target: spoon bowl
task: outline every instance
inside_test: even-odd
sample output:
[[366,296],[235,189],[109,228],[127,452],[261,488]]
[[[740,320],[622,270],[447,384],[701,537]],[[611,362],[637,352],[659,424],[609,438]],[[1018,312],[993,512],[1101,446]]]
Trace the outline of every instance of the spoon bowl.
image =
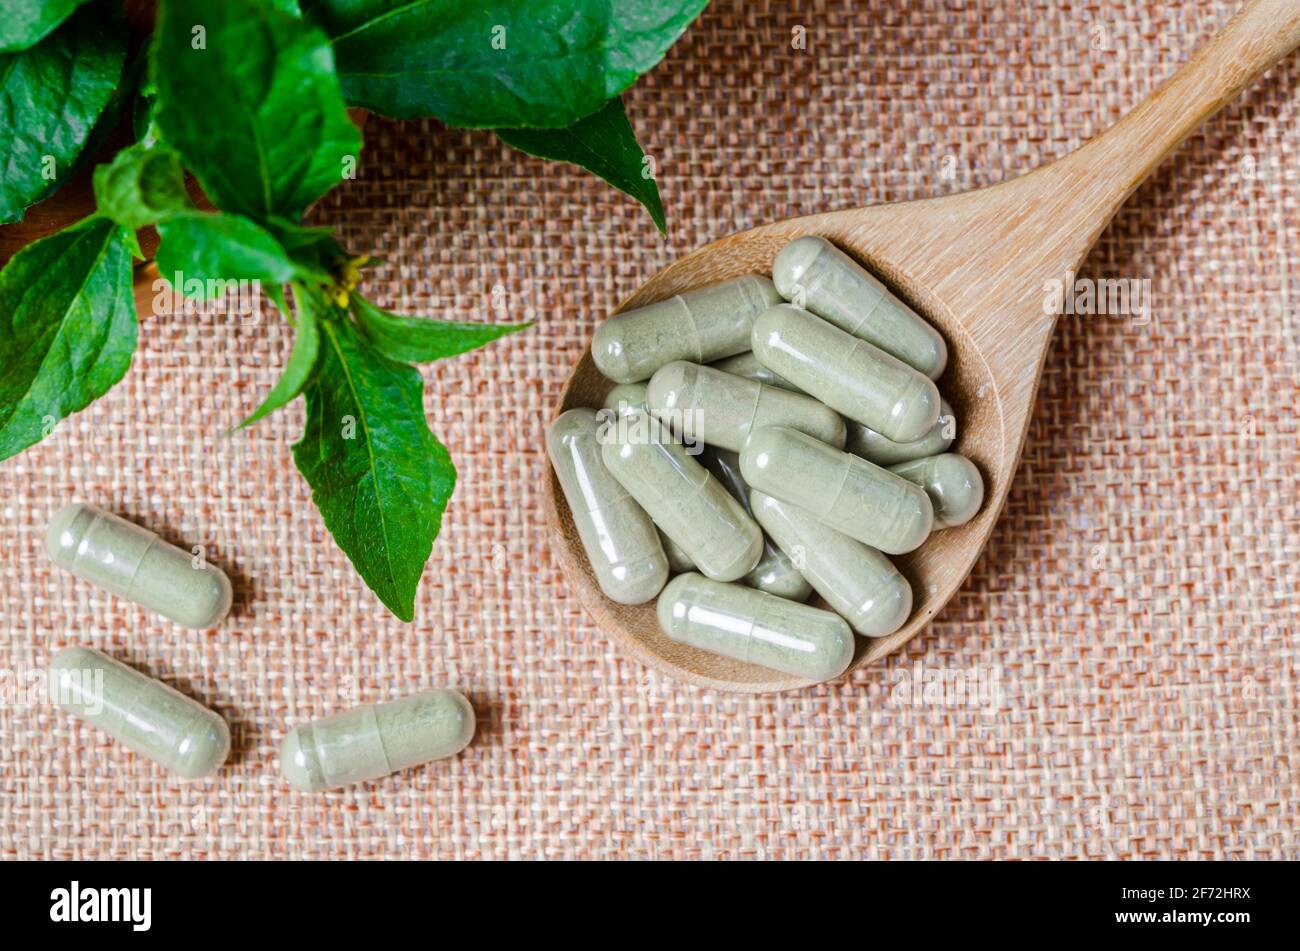
[[[616,312],[641,307],[708,284],[749,274],[770,274],[775,256],[790,240],[810,234],[825,237],[865,266],[942,333],[950,350],[947,368],[937,383],[956,415],[958,437],[951,450],[972,459],[985,479],[986,495],[980,514],[964,525],[934,533],[917,551],[892,559],[914,588],[913,611],[903,628],[884,638],[858,640],[851,671],[894,651],[921,631],[967,579],[1005,504],[1031,418],[1035,395],[1057,317],[1050,302],[1052,288],[1065,286],[1122,203],[1181,141],[1263,71],[1300,45],[1300,0],[1257,0],[1247,5],[1187,63],[1119,123],[1066,156],[1017,178],[975,192],[812,215],[765,225],[719,239],[680,258],[645,282]],[[705,652],[670,640],[658,629],[654,602],[627,607],[604,597],[589,566],[563,495],[552,472],[546,483],[548,518],[562,570],[596,624],[631,655],[670,675],[697,685],[746,693],[806,688],[810,681]],[[561,392],[556,414],[578,406],[599,407],[613,384],[599,373],[588,349],[579,360]]]
[[[984,360],[975,338],[946,306],[931,307],[907,291],[908,283],[889,278],[895,290],[943,333],[949,348],[949,363],[938,383],[958,419],[958,438],[950,451],[963,453],[978,466],[986,482],[986,501],[980,513],[967,524],[934,534],[915,552],[890,558],[913,586],[914,609],[904,627],[888,637],[869,640],[859,638],[851,670],[889,653],[918,633],[952,596],[970,572],[991,531],[1010,485],[1023,432],[1008,431],[994,371]],[[563,570],[587,611],[620,646],[649,663],[699,685],[754,692],[793,689],[810,685],[810,681],[716,655],[670,640],[658,628],[653,602],[632,606],[615,603],[602,594],[580,542],[566,501],[552,472],[548,481],[548,509]],[[906,208],[906,204],[797,219],[740,233],[696,250],[654,276],[620,307],[620,311],[650,304],[698,286],[753,273],[769,273],[776,254],[790,240],[810,233],[825,236],[879,274],[891,273],[850,238],[876,212]],[[614,384],[598,371],[589,351],[584,353],[565,385],[556,414],[580,406],[599,407]]]

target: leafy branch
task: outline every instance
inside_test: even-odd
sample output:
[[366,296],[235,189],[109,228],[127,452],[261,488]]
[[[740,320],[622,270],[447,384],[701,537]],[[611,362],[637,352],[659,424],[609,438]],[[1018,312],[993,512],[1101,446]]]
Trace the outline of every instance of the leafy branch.
[[[500,0],[161,0],[152,40],[132,59],[118,0],[7,0],[0,40],[0,146],[10,156],[0,187],[0,221],[13,221],[63,183],[123,116],[129,115],[137,141],[94,169],[95,214],[20,250],[0,272],[0,460],[17,454],[112,387],[129,369],[138,334],[131,259],[143,257],[136,232],[156,227],[160,273],[183,278],[174,290],[203,297],[238,280],[257,281],[293,329],[294,342],[279,379],[238,429],[255,423],[302,396],[306,423],[292,454],[330,533],[380,600],[399,618],[412,621],[418,583],[455,485],[456,468],[425,420],[421,374],[413,365],[471,351],[529,324],[484,325],[388,313],[365,299],[359,286],[365,256],[350,254],[328,230],[301,223],[311,205],[357,172],[363,142],[346,109],[358,105],[394,117],[434,116],[454,125],[494,129],[504,142],[533,155],[580,164],[643,204],[661,231],[666,225],[652,166],[639,145],[618,95],[653,65],[706,4],[706,0]],[[186,190],[186,174],[194,176],[216,211],[196,208]]]

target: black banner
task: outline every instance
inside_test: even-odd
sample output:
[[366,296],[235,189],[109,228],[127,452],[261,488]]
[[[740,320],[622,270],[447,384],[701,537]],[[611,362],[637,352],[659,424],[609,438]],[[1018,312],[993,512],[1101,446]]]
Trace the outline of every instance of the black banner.
[[767,926],[815,930],[824,916],[837,930],[849,925],[869,936],[878,924],[911,930],[926,942],[943,935],[996,938],[1014,933],[1077,937],[1127,934],[1144,939],[1204,937],[1221,942],[1262,935],[1261,926],[1277,929],[1289,919],[1284,903],[1293,869],[1288,863],[965,864],[869,863],[793,868],[788,865],[706,866],[699,862],[667,870],[653,864],[610,867],[415,863],[7,863],[1,866],[4,921],[19,934],[29,929],[87,937],[111,932],[115,938],[272,936],[375,939],[377,928],[402,931],[434,923],[456,927],[459,914],[479,923],[500,903],[499,925],[519,922],[535,929],[547,922],[558,933],[576,926],[644,935],[647,925],[677,922],[695,938],[734,938],[751,931],[761,939]]

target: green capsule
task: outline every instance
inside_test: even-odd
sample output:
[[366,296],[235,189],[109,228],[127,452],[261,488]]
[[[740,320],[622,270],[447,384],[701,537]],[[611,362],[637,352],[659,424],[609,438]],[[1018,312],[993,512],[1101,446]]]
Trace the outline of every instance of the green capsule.
[[[757,566],[741,580],[749,586],[774,595],[796,601],[806,601],[813,588],[785,553],[764,535],[763,553]],[[709,448],[702,455],[705,466],[719,481],[747,510],[753,516],[750,506],[750,490],[741,473],[738,455],[731,451]]]
[[755,356],[751,349],[731,357],[709,364],[715,369],[771,386],[774,386],[794,392],[801,392],[794,384],[762,365]]
[[905,442],[921,438],[934,426],[940,411],[940,396],[932,380],[898,359],[807,311],[782,303],[766,310],[753,322],[752,349],[759,361],[826,405],[896,441]]
[[965,524],[979,512],[984,496],[983,478],[976,466],[963,456],[953,453],[944,453],[926,458],[907,462],[890,467],[890,471],[922,487],[931,499],[935,515],[934,526],[936,530]]
[[228,578],[219,568],[166,542],[150,530],[85,504],[67,505],[53,516],[47,530],[47,551],[54,562],[79,577],[187,627],[202,629],[213,627],[223,619],[231,606],[232,590]]
[[854,636],[845,621],[833,613],[736,584],[720,583],[694,573],[678,575],[665,587],[656,605],[660,629],[673,640],[752,664],[817,681],[833,678],[844,672],[854,656]]
[[933,519],[931,502],[925,491],[903,478],[852,455],[836,450],[802,433],[783,427],[769,427],[754,431],[740,456],[743,476],[752,488],[808,510],[817,520],[872,547],[890,554],[904,554],[920,546],[929,534]]
[[772,273],[775,285],[786,301],[794,301],[845,331],[876,346],[934,380],[940,376],[947,362],[947,348],[942,336],[927,322],[901,301],[880,281],[830,242],[820,236],[805,236],[790,242],[776,257]]
[[602,446],[602,458],[606,467],[672,541],[676,542],[702,573],[721,581],[738,580],[754,568],[762,553],[762,533],[745,510],[663,426],[650,414],[635,414],[619,419],[619,425],[608,427]]
[[606,596],[622,604],[640,604],[654,598],[668,578],[668,563],[650,518],[604,466],[598,436],[600,425],[595,411],[581,407],[561,414],[547,432],[547,447],[560,487],[564,494],[592,571]]
[[769,278],[751,275],[703,287],[648,306],[610,317],[599,325],[593,339],[591,355],[603,375],[621,384],[648,380],[658,368],[678,359],[705,364],[749,349],[750,333],[755,317],[769,306],[782,300]]
[[[647,383],[632,383],[615,385],[607,395],[603,403],[603,408],[621,416],[646,412],[646,403]],[[667,558],[670,573],[676,574],[696,570],[694,564],[688,555],[660,529],[656,526],[662,548]]]
[[944,452],[955,439],[956,425],[952,409],[946,400],[941,400],[941,413],[933,428],[920,439],[910,442],[895,442],[859,423],[848,422],[845,450],[882,467],[886,467]]
[[718,370],[682,361],[675,361],[659,369],[651,379],[647,393],[647,407],[675,431],[715,447],[738,452],[752,429],[767,426],[789,426],[836,447],[843,447],[846,431],[843,419],[833,410],[809,397],[734,376]]
[[602,404],[602,408],[612,411],[619,415],[626,415],[632,412],[645,409],[646,403],[647,383],[642,383],[616,384],[606,396]]
[[356,708],[293,728],[286,736],[280,750],[281,771],[289,785],[304,792],[316,792],[380,778],[398,771],[455,755],[468,746],[476,730],[475,712],[467,699],[454,689],[434,689],[394,701]]
[[228,726],[221,716],[166,685],[98,651],[84,647],[68,647],[55,654],[50,665],[51,699],[59,708],[103,730],[122,745],[186,779],[198,779],[216,772],[228,757],[231,743]]
[[836,613],[845,619],[858,635],[875,638],[888,635],[902,627],[911,612],[913,596],[909,583],[886,557],[874,549],[817,521],[812,515],[797,506],[755,491],[751,495],[751,505],[754,516],[764,530],[791,560]]

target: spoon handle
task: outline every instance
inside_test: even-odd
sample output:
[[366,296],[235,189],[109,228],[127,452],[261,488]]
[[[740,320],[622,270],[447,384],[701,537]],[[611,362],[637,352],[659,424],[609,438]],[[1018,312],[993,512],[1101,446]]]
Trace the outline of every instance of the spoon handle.
[[1300,46],[1300,0],[1251,0],[1180,68],[1122,120],[1055,164],[1056,170],[1075,179],[1084,178],[1092,195],[1098,233],[1137,187],[1186,137],[1268,69]]

